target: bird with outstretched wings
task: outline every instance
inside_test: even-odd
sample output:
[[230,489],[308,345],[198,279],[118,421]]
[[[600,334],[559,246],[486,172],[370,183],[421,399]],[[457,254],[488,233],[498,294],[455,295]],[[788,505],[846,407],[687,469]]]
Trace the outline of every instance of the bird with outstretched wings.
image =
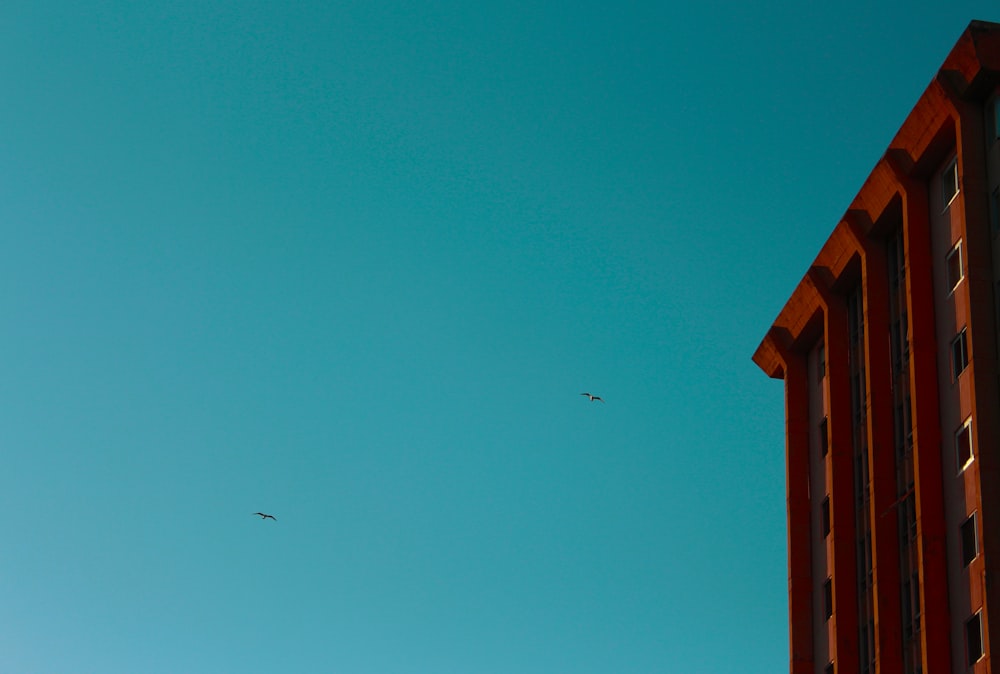
[[261,520],[271,519],[276,521],[276,518],[272,515],[260,512],[255,512],[254,515],[258,515],[263,519]]

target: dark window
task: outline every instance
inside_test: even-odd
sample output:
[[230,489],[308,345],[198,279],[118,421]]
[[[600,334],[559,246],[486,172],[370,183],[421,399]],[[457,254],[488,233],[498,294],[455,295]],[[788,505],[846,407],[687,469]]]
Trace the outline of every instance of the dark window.
[[828,422],[826,416],[820,421],[819,428],[819,437],[821,453],[824,458],[828,453],[829,449],[828,426]]
[[966,635],[967,655],[968,657],[967,664],[971,666],[980,660],[984,654],[984,649],[982,635],[982,630],[981,613],[977,612],[971,619],[966,622]]
[[976,523],[976,516],[974,512],[961,526],[962,555],[963,561],[963,566],[967,566],[975,559],[978,554],[978,537]]
[[962,242],[960,239],[951,250],[947,257],[947,266],[949,290],[952,292],[964,277],[963,257],[962,248]]
[[825,670],[825,674],[835,674],[834,663],[830,662],[827,666]]
[[1000,230],[1000,186],[992,191],[990,202],[990,212],[992,232],[995,236]]
[[997,302],[997,314],[1000,318],[1000,282],[997,282],[995,286],[995,295]]
[[833,609],[832,584],[832,579],[830,577],[825,581],[823,590],[824,592],[824,603],[825,619],[828,619],[832,617]]
[[818,350],[817,359],[818,379],[821,380],[825,377],[826,371],[825,349],[825,345],[819,345]]
[[821,509],[822,513],[822,522],[823,536],[825,537],[829,536],[831,529],[830,504],[829,496],[822,503]]
[[902,612],[904,632],[904,636],[907,640],[917,634],[920,630],[920,612],[919,573],[915,571],[908,581],[904,581],[902,585]]
[[957,167],[957,158],[951,161],[944,170],[941,177],[942,210],[948,207],[959,191]]
[[916,541],[917,526],[917,521],[915,511],[915,495],[911,492],[907,497],[905,503],[907,522],[909,526],[909,541]]
[[914,633],[913,624],[912,601],[910,583],[907,581],[902,583],[901,603],[902,601],[902,616],[904,631],[904,637],[911,638]]
[[973,440],[971,430],[971,418],[955,433],[955,439],[956,459],[958,471],[960,472],[974,459],[973,444]]
[[951,347],[953,371],[953,379],[957,380],[959,376],[966,368],[968,364],[968,350],[967,343],[966,330],[964,327],[957,336],[951,341]]

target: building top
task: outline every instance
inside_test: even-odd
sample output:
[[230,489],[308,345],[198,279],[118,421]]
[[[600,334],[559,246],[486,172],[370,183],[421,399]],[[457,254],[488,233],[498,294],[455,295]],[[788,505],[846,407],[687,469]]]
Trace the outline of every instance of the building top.
[[1000,23],[972,21],[945,60],[932,82],[921,96],[805,275],[798,285],[754,354],[753,360],[769,377],[784,378],[784,353],[808,348],[822,333],[821,305],[826,289],[858,281],[860,273],[857,256],[868,244],[869,238],[886,229],[901,216],[903,192],[912,184],[916,190],[954,147],[959,128],[960,110],[967,102],[980,102],[989,96],[1000,83]]

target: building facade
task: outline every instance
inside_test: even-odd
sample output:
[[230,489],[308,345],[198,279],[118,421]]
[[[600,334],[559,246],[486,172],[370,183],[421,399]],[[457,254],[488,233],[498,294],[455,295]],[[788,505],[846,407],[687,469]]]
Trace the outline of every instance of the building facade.
[[1000,24],[972,22],[908,117],[752,357],[765,374],[785,381],[790,656],[791,674],[935,674],[992,672],[991,644],[1000,644],[1000,346]]

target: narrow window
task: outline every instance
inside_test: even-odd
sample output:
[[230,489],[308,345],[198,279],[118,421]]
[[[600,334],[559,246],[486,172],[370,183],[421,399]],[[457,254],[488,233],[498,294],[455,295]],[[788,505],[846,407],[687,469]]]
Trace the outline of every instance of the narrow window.
[[956,433],[955,438],[956,459],[959,473],[964,469],[974,460],[973,443],[971,428],[971,416]]
[[831,528],[830,505],[829,497],[824,499],[821,507],[822,517],[822,526],[824,538],[830,535]]
[[951,292],[954,290],[964,277],[962,246],[961,238],[951,250],[947,257],[947,266],[949,290]]
[[903,626],[904,630],[904,636],[907,640],[920,631],[920,609],[919,576],[919,572],[914,572],[910,579],[902,583],[901,594]]
[[819,438],[822,457],[827,456],[829,449],[828,426],[828,422],[826,416],[820,421],[819,428]]
[[965,626],[967,651],[967,662],[968,666],[972,666],[984,656],[984,651],[982,635],[982,629],[981,612],[977,612],[971,619],[967,621]]
[[953,380],[957,381],[958,377],[966,368],[968,364],[968,350],[966,332],[966,328],[963,328],[955,338],[951,341],[951,348],[953,371]]
[[825,674],[835,674],[834,663],[830,661],[827,666],[825,670]]
[[904,631],[904,635],[907,639],[912,637],[914,630],[913,625],[912,602],[910,584],[907,580],[902,586],[901,598],[902,606],[902,616]]
[[944,170],[941,177],[941,190],[943,210],[947,208],[958,193],[959,189],[957,167],[957,158],[954,158],[947,166]]
[[826,370],[825,347],[823,344],[818,347],[818,378],[821,382],[825,378]]
[[1000,187],[996,187],[991,194],[990,205],[991,230],[994,237],[1000,230]]
[[907,497],[905,503],[907,521],[909,525],[909,535],[911,541],[915,541],[917,532],[917,521],[915,511],[915,495],[913,494],[911,488],[911,492]]
[[824,584],[824,603],[825,619],[829,620],[832,616],[833,610],[832,585],[832,579],[828,577]]
[[992,106],[992,127],[991,132],[993,140],[1000,139],[1000,99],[995,99]]
[[974,512],[961,526],[962,555],[963,559],[963,566],[967,567],[975,559],[978,554],[978,537],[976,523],[976,514]]

